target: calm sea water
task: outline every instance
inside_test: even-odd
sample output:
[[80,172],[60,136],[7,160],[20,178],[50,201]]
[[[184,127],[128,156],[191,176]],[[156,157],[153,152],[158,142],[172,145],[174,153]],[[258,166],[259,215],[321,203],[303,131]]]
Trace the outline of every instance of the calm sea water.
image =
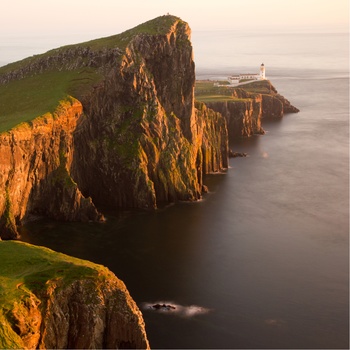
[[[250,157],[230,160],[230,167],[226,173],[205,177],[210,192],[198,203],[179,203],[155,212],[129,211],[110,214],[105,224],[58,223],[46,220],[29,224],[21,229],[23,240],[106,265],[123,280],[143,312],[151,345],[155,348],[305,348],[349,348],[349,127],[348,34],[242,34],[235,32],[193,33],[193,39],[198,79],[221,78],[234,73],[257,72],[261,63],[265,63],[267,76],[279,91],[302,111],[298,114],[291,114],[278,121],[264,120],[266,135],[237,140],[230,146],[236,151],[247,152]],[[178,307],[175,311],[163,312],[152,311],[148,305],[158,302],[172,303]]]

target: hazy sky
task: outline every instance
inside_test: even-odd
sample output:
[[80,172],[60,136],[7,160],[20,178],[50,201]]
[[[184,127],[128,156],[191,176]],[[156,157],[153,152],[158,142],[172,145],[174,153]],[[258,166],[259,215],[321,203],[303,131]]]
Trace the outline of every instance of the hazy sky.
[[308,30],[343,31],[348,30],[349,12],[349,0],[204,0],[122,0],[1,0],[0,25],[0,36],[26,35],[30,36],[47,35],[81,35],[94,38],[99,36],[116,34],[155,17],[168,13],[178,16],[189,23],[193,31],[226,29],[257,30],[274,29],[280,31]]
[[193,33],[193,43],[203,31],[232,30],[239,32],[275,32],[279,33],[290,32],[349,32],[349,0],[190,0],[10,0],[1,0],[0,20],[0,66],[32,55],[45,52],[53,48],[120,33],[137,25],[154,18],[168,13],[178,16],[189,23]]

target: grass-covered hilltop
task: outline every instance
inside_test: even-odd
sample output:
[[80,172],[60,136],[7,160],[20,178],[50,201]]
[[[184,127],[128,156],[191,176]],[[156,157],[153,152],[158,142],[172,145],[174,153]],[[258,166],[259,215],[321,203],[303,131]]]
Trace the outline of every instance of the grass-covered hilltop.
[[165,15],[154,19],[120,34],[79,44],[66,46],[4,66],[0,68],[0,151],[2,156],[0,162],[0,238],[5,239],[18,237],[17,226],[32,216],[47,216],[54,219],[74,221],[103,220],[103,215],[97,208],[132,208],[153,209],[160,205],[179,200],[199,200],[203,190],[203,174],[227,168],[228,144],[226,121],[221,115],[194,101],[195,74],[192,45],[190,38],[191,31],[187,23],[175,16]]
[[141,313],[130,296],[124,284],[112,273],[105,267],[55,252],[49,249],[14,241],[0,241],[0,255],[1,259],[0,270],[0,349],[73,348],[149,348]]
[[55,49],[43,54],[30,57],[23,60],[0,67],[0,132],[8,130],[21,122],[27,122],[48,112],[53,112],[58,105],[60,100],[65,99],[67,95],[80,99],[102,80],[114,64],[121,62],[123,55],[129,43],[135,36],[144,34],[156,36],[167,33],[168,29],[181,19],[174,16],[162,16],[119,34],[74,45],[70,45]]
[[225,81],[201,80],[197,80],[195,87],[195,96],[196,100],[206,103],[209,102],[218,102],[237,101],[244,100],[244,98],[240,98],[235,95],[235,91],[238,89],[243,89],[248,92],[259,94],[264,94],[269,95],[277,92],[268,80],[264,80],[254,81],[239,86],[234,86]]

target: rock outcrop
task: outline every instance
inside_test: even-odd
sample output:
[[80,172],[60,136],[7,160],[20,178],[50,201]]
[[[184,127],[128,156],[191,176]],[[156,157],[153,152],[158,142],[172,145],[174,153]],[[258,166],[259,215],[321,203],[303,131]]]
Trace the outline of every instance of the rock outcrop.
[[[190,30],[187,24],[176,19],[167,33],[152,36],[141,34],[135,37],[127,47],[119,65],[115,67],[97,90],[83,100],[85,117],[75,132],[76,157],[73,163],[73,176],[84,194],[92,197],[96,204],[119,207],[154,208],[160,203],[168,203],[177,200],[196,200],[201,197],[202,179],[202,171],[218,171],[227,166],[227,150],[208,133],[211,121],[207,114],[202,113],[194,108],[194,91],[195,75],[192,48],[190,41]],[[206,159],[202,154],[203,150],[209,148],[219,157],[210,164],[202,164]],[[227,138],[227,132],[224,124],[220,131],[223,139]],[[97,187],[96,178],[100,181]]]
[[224,101],[212,102],[206,102],[208,107],[222,114],[227,119],[228,131],[230,140],[242,136],[251,136],[254,134],[265,134],[261,124],[263,118],[280,118],[287,113],[296,113],[300,111],[290,103],[286,98],[279,94],[271,82],[266,80],[249,83],[232,89],[232,98]]
[[[102,220],[102,216],[95,207],[126,207],[152,209],[160,204],[181,200],[199,200],[204,187],[202,182],[203,174],[222,170],[227,167],[228,149],[228,139],[226,121],[221,115],[201,106],[197,109],[194,105],[194,92],[195,74],[189,26],[179,18],[171,16],[161,16],[121,35],[54,50],[42,55],[33,57],[13,66],[3,67],[0,71],[0,84],[9,84],[13,81],[36,77],[48,71],[83,74],[86,69],[93,73],[94,78],[90,84],[87,79],[74,78],[74,86],[67,89],[74,92],[74,97],[67,97],[52,114],[46,114],[28,123],[24,123],[0,135],[0,237],[6,239],[18,237],[16,226],[33,215],[43,215],[60,220]],[[80,80],[84,80],[83,88],[76,88]]]
[[0,134],[0,187],[1,191],[0,196],[0,237],[4,239],[17,238],[16,224],[32,215],[44,215],[58,220],[77,221],[99,220],[103,217],[97,210],[92,202],[91,198],[85,198],[81,193],[77,185],[70,176],[69,169],[74,155],[73,134],[77,121],[81,115],[83,107],[77,100],[70,99],[61,102],[55,113],[49,113],[28,123],[24,123],[7,132]]
[[264,134],[264,131],[261,125],[261,120],[263,113],[263,100],[261,95],[257,95],[252,96],[252,94],[242,89],[236,89],[232,92],[235,99],[231,101],[211,102],[206,102],[207,106],[217,112],[221,113],[226,118],[229,136],[230,140],[241,136],[251,136],[254,134]]
[[145,330],[145,326],[141,312],[129,294],[123,282],[105,267],[58,253],[42,247],[37,247],[24,243],[12,241],[1,241],[0,246],[0,253],[2,260],[0,271],[1,292],[0,297],[1,306],[0,315],[0,348],[49,349],[94,349],[111,348],[116,349],[123,348],[150,349]]

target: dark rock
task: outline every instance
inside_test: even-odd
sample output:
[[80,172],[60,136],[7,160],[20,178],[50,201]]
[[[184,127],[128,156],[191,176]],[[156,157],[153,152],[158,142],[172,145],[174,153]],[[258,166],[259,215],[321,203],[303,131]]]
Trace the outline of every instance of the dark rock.
[[231,150],[229,150],[229,156],[230,158],[241,157],[246,157],[247,155],[247,153],[241,152],[234,152]]
[[208,193],[209,191],[208,187],[206,185],[202,184],[202,193]]
[[172,305],[168,304],[156,304],[152,306],[153,309],[160,310],[167,310],[176,309],[176,307]]

